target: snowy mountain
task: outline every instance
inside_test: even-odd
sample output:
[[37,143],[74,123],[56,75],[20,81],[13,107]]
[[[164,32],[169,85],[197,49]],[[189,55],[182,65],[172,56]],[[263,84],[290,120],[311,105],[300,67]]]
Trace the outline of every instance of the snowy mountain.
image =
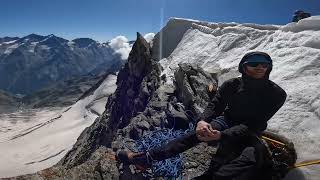
[[[298,162],[320,158],[320,138],[320,97],[319,93],[320,83],[320,16],[314,16],[295,23],[290,23],[284,26],[274,25],[243,24],[233,23],[215,23],[203,22],[187,19],[172,18],[164,28],[154,38],[152,50],[146,42],[139,36],[132,49],[128,61],[118,75],[117,80],[115,76],[108,77],[95,92],[72,105],[70,109],[30,112],[38,121],[18,121],[14,125],[9,118],[1,123],[0,146],[1,152],[6,152],[0,154],[0,173],[2,177],[7,177],[30,173],[36,173],[23,178],[65,178],[69,179],[94,178],[119,178],[120,174],[116,163],[105,155],[119,148],[121,143],[135,140],[146,133],[158,129],[168,118],[166,112],[170,106],[168,102],[174,91],[175,70],[179,69],[178,63],[189,63],[202,68],[209,73],[217,73],[220,85],[224,80],[240,75],[237,70],[238,64],[242,56],[249,51],[265,51],[272,57],[274,66],[270,78],[284,89],[289,94],[284,105],[269,122],[268,129],[292,140],[298,153]],[[285,180],[318,180],[320,176],[319,165],[314,165],[295,169],[288,174]],[[201,146],[187,155],[187,160],[203,162],[196,165],[186,165],[194,176],[209,159],[201,159],[207,150]],[[26,114],[2,115],[4,117],[20,117]],[[61,160],[55,167],[40,171],[57,163]],[[106,102],[106,96],[115,91]],[[195,96],[187,93],[186,98]],[[124,177],[133,176],[130,172]],[[157,62],[161,64],[162,68],[158,68]],[[158,58],[159,62],[151,61]]]
[[0,43],[0,89],[2,89],[15,94],[30,94],[55,82],[77,77],[91,73],[97,74],[102,73],[110,66],[120,61],[120,57],[114,53],[113,49],[105,44],[102,44],[88,38],[81,38],[70,41],[53,35],[44,36],[33,34],[20,38],[1,38]]

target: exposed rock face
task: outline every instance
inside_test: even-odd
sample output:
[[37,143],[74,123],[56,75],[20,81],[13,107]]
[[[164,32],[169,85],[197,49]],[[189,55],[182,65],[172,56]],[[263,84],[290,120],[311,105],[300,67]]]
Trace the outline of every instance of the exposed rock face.
[[[149,45],[139,33],[137,39],[130,53],[128,61],[118,75],[117,82],[117,89],[114,94],[110,96],[107,103],[105,112],[89,127],[84,130],[74,146],[56,166],[39,172],[33,175],[23,176],[20,178],[31,179],[44,178],[44,176],[53,179],[145,179],[142,175],[133,169],[128,167],[119,165],[117,162],[108,156],[124,146],[130,146],[133,141],[154,130],[166,127],[167,128],[184,129],[188,128],[189,123],[194,121],[201,111],[206,105],[211,95],[215,93],[215,89],[209,93],[207,88],[209,84],[217,85],[215,77],[205,72],[200,67],[194,67],[189,64],[180,64],[175,74],[175,85],[173,86],[164,83],[165,78],[160,79],[160,67],[158,63],[152,60]],[[201,143],[200,145],[185,152],[185,173],[189,174],[188,177],[193,177],[200,174],[208,168],[210,158],[216,149]]]
[[[215,95],[218,84],[218,80],[216,74],[211,74],[205,71],[199,67],[195,67],[190,64],[179,64],[179,68],[174,72],[175,82],[174,80],[176,90],[176,94],[178,101],[182,102],[184,106],[188,109],[192,109],[198,116],[200,112],[201,113],[206,106],[208,101]],[[210,86],[213,88],[209,90]]]

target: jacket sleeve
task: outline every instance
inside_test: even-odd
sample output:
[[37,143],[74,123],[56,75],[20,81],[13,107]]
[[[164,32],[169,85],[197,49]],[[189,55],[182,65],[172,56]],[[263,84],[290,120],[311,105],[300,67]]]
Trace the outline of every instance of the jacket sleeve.
[[214,118],[222,114],[222,113],[225,109],[227,105],[227,100],[231,92],[230,93],[232,81],[230,80],[223,83],[218,90],[214,98],[212,98],[211,102],[209,102],[206,108],[199,119],[209,122]]
[[254,120],[253,122],[249,121],[243,123],[239,125],[234,126],[228,129],[221,131],[221,137],[222,139],[231,138],[242,137],[252,133],[257,134],[261,133],[263,131],[267,128],[267,121],[272,118],[272,117],[283,105],[286,99],[287,95],[285,91],[281,88],[278,86],[274,84],[273,86],[275,87],[275,92],[271,100],[269,101],[273,102],[270,104],[270,108],[265,112],[261,118],[261,119]]
[[273,117],[274,114],[282,107],[285,102],[287,95],[285,91],[282,88],[275,84],[273,84],[273,88],[275,89],[275,93],[273,97],[270,99],[272,102],[272,104],[269,110],[267,111],[266,112],[262,118],[262,120],[266,122]]
[[244,124],[240,124],[224,130],[222,131],[221,132],[221,139],[230,139],[230,138],[234,139],[239,137],[243,137],[249,134],[250,131],[248,126]]

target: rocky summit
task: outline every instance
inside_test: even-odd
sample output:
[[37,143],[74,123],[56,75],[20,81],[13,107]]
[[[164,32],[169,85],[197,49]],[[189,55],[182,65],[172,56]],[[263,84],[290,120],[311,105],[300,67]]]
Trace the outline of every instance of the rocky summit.
[[[19,176],[18,179],[146,179],[141,172],[132,167],[128,167],[117,162],[114,157],[115,152],[128,146],[132,142],[155,130],[163,128],[178,129],[188,129],[190,123],[194,123],[198,116],[204,109],[210,99],[215,94],[217,85],[217,79],[215,75],[204,71],[202,68],[193,66],[190,64],[180,64],[174,73],[173,84],[165,83],[168,77],[161,76],[161,67],[159,63],[152,58],[152,54],[151,47],[142,36],[138,33],[137,38],[129,55],[128,60],[118,74],[117,81],[117,89],[109,98],[106,104],[104,113],[99,117],[95,121],[92,125],[84,130],[73,147],[60,162],[53,167],[40,171],[34,174]],[[193,177],[200,174],[207,169],[210,163],[209,158],[214,152],[216,148],[203,144],[199,144],[198,146],[189,150],[184,153],[183,160],[185,165],[184,176]]]

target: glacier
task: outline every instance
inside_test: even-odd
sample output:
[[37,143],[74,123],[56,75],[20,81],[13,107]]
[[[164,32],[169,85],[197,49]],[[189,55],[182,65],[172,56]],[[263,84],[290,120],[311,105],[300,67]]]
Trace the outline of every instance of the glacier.
[[114,92],[116,88],[116,75],[109,75],[99,87],[95,90],[93,94],[77,102],[73,105],[63,109],[59,108],[51,109],[46,108],[42,109],[27,110],[8,114],[0,114],[0,178],[9,177],[25,174],[33,173],[52,166],[56,164],[72,147],[83,130],[92,124],[97,117],[103,113],[108,96]]

